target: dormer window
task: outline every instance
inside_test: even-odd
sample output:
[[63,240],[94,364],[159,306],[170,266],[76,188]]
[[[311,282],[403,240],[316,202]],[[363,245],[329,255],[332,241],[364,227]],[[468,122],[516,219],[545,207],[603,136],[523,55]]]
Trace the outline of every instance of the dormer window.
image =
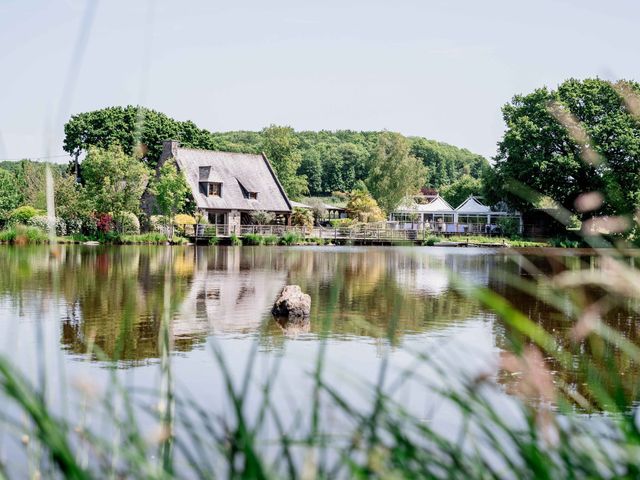
[[251,189],[246,187],[238,178],[237,180],[244,198],[247,199],[257,199],[258,193],[258,192],[251,188]]
[[209,197],[221,197],[222,189],[222,183],[216,182],[211,182],[213,183],[208,183],[207,193]]

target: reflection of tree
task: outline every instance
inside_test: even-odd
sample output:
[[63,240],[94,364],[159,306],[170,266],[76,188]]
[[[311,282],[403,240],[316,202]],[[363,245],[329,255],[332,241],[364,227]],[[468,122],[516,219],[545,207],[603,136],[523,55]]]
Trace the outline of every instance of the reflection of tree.
[[[0,248],[0,267],[11,275],[0,276],[0,291],[13,299],[28,298],[35,299],[42,295],[51,296],[58,291],[66,311],[62,323],[62,343],[69,352],[84,354],[91,343],[109,358],[127,361],[135,361],[156,357],[159,327],[163,304],[164,271],[173,271],[172,288],[172,300],[179,305],[188,288],[189,274],[180,264],[186,262],[193,264],[187,249],[167,249],[150,247],[92,248],[69,246],[60,248],[52,253],[46,248]],[[203,339],[192,336],[188,338],[175,338],[175,350],[188,350]]]
[[[545,358],[546,367],[553,372],[556,380],[561,379],[569,388],[587,398],[593,398],[593,391],[589,383],[595,381],[602,384],[604,390],[632,399],[637,399],[640,392],[640,369],[621,350],[603,342],[601,338],[594,335],[577,342],[571,333],[576,321],[565,312],[554,308],[545,300],[553,294],[561,294],[567,307],[571,301],[579,306],[579,311],[585,311],[588,306],[607,295],[604,291],[587,287],[568,289],[561,292],[554,291],[554,286],[544,279],[544,275],[552,276],[566,270],[590,270],[599,268],[598,257],[560,256],[540,256],[527,257],[526,264],[535,266],[536,274],[532,276],[523,266],[522,261],[516,258],[503,264],[494,274],[489,284],[491,290],[501,295],[528,317],[548,332],[552,333],[555,341],[562,351],[568,353],[573,361],[569,369],[565,368],[549,354]],[[613,307],[601,318],[606,325],[637,345],[640,344],[640,329],[634,309],[639,308],[625,300],[612,298],[610,294],[606,299]],[[496,322],[494,331],[497,345],[506,350],[517,349],[519,344],[528,343],[524,337],[500,322]],[[509,273],[532,282],[535,286],[532,292],[526,293],[514,286],[500,271]],[[500,379],[508,389],[514,389],[519,377],[502,372]]]
[[[461,297],[447,286],[437,294],[427,294],[413,280],[419,276],[424,284],[437,283],[441,288],[452,266],[460,270],[477,269],[477,265],[471,265],[461,260],[454,266],[440,258],[428,257],[408,250],[386,249],[354,249],[350,252],[325,250],[303,250],[289,251],[285,257],[289,276],[287,283],[299,284],[312,297],[311,332],[316,334],[322,332],[325,320],[332,334],[361,336],[384,337],[392,330],[399,339],[403,333],[428,331],[433,328],[469,318],[480,310],[477,303]],[[477,257],[474,262],[487,263],[486,257]],[[270,332],[278,332],[278,325],[271,325]]]

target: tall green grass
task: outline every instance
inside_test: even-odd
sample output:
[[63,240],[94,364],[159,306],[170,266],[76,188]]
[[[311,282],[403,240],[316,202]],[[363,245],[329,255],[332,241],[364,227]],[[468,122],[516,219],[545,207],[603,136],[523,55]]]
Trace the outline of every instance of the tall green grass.
[[40,244],[49,242],[49,238],[46,232],[36,227],[21,225],[14,225],[0,231],[0,243],[21,244]]

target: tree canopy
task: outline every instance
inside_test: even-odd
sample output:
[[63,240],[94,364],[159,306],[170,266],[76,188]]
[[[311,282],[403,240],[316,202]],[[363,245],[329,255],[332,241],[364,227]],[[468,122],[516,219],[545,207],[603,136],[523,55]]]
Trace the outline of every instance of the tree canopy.
[[463,202],[471,195],[482,195],[484,191],[482,181],[467,174],[465,174],[450,184],[442,187],[439,193],[447,202],[455,207],[459,206]]
[[302,156],[298,148],[299,142],[295,135],[292,128],[272,125],[263,130],[261,147],[274,169],[282,186],[288,195],[293,198],[297,198],[304,194],[308,193],[307,180],[305,176],[297,173],[302,161]]
[[178,169],[173,159],[168,159],[160,168],[157,176],[151,181],[151,190],[155,197],[156,202],[161,214],[168,218],[170,223],[173,223],[173,218],[177,213],[182,212],[187,202],[188,195],[190,191],[189,187],[184,176]]
[[[210,132],[200,128],[190,121],[177,121],[159,112],[141,107],[128,106],[124,107],[111,107],[72,116],[65,126],[64,149],[72,154],[85,154],[90,146],[106,148],[114,144],[120,145],[126,154],[140,154],[149,167],[155,168],[162,149],[162,141],[170,139],[178,140],[186,147],[249,153],[259,153],[265,148],[265,144],[277,139],[264,137],[276,133],[272,126],[259,132],[244,131]],[[379,132],[342,130],[334,131],[298,131],[285,127],[275,127],[284,129],[280,134],[286,133],[294,164],[298,164],[294,175],[306,177],[308,190],[311,195],[326,195],[336,191],[348,192],[353,189],[357,182],[367,180],[369,169],[377,154]],[[453,146],[419,137],[408,138],[412,154],[428,168],[424,173],[423,185],[436,188],[450,183],[465,173],[477,177],[489,164],[483,157]],[[304,190],[303,182],[293,183],[293,191],[297,193]],[[271,158],[270,152],[265,152],[279,174],[278,159]]]
[[8,171],[0,168],[0,219],[4,220],[7,218],[11,211],[20,206],[23,199],[14,176]]
[[632,213],[640,206],[640,112],[634,111],[633,106],[638,104],[640,84],[624,81],[614,83],[599,79],[573,80],[563,82],[556,90],[541,88],[527,95],[518,95],[502,108],[507,129],[500,143],[494,170],[487,182],[487,193],[492,201],[505,200],[522,210],[533,208],[529,198],[518,191],[518,184],[522,184],[544,196],[550,197],[568,209],[574,211],[576,198],[581,194],[589,192],[601,192],[605,200],[599,212],[606,213]]
[[140,209],[140,201],[149,180],[150,170],[141,162],[132,156],[125,153],[118,145],[103,149],[92,146],[82,164],[82,176],[84,180],[86,192],[91,199],[98,213],[112,213],[115,217],[125,212],[137,213]]
[[424,184],[427,169],[420,160],[410,154],[410,143],[408,139],[397,133],[391,132],[384,132],[379,135],[377,153],[370,165],[370,172],[366,182],[369,191],[384,211],[388,213],[398,206],[406,196],[417,193]]

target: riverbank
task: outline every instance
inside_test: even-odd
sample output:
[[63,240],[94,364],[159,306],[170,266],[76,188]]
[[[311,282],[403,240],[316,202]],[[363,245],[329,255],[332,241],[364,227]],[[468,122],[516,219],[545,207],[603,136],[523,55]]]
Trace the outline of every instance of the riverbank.
[[[233,234],[227,237],[211,237],[191,239],[177,235],[170,239],[165,234],[156,232],[128,235],[112,232],[91,236],[80,234],[55,237],[55,242],[61,244],[145,245],[184,245],[205,243],[210,245],[257,246],[281,245],[288,246],[372,245],[385,246],[421,246],[466,247],[517,248],[575,248],[584,247],[580,241],[567,239],[550,239],[545,241],[516,238],[462,235],[431,235],[423,239],[407,240],[409,239],[383,240],[376,238],[322,238],[291,231],[287,231],[279,235],[266,235],[255,233],[250,233],[239,236]],[[10,244],[21,245],[50,243],[51,239],[47,233],[38,227],[21,225],[15,225],[0,231],[0,244]]]

